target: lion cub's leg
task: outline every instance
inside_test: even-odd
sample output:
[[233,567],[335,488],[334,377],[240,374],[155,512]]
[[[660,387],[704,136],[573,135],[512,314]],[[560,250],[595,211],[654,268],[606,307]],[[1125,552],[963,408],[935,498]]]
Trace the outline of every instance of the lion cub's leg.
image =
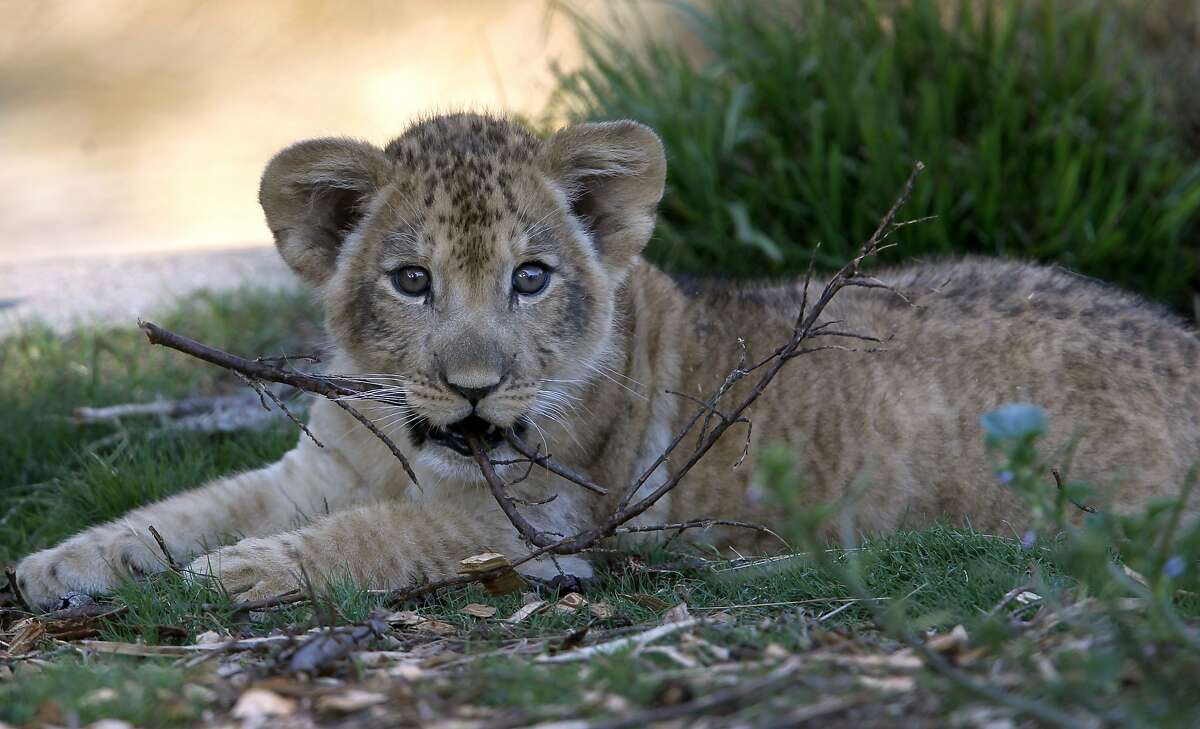
[[30,603],[44,608],[53,607],[62,595],[73,591],[93,593],[105,591],[127,577],[165,570],[167,563],[149,531],[151,525],[161,534],[174,559],[181,564],[216,545],[230,535],[266,535],[283,531],[332,511],[364,503],[371,495],[343,457],[330,449],[320,450],[305,441],[272,466],[216,481],[131,512],[119,519],[85,530],[53,548],[29,556],[17,566],[18,584]]
[[[190,567],[191,572],[216,576],[227,590],[246,600],[280,595],[301,585],[301,568],[317,586],[342,578],[362,588],[397,589],[422,581],[434,581],[459,575],[461,559],[492,550],[516,559],[527,551],[515,529],[489,499],[480,505],[468,508],[454,503],[397,501],[353,509],[326,517],[309,526],[270,537],[248,539],[199,558]],[[582,580],[592,576],[590,564],[578,557],[569,556],[542,563],[535,561],[522,566],[522,572],[546,579],[560,570]]]
[[196,559],[190,567],[194,573],[215,575],[229,592],[249,600],[276,595],[298,587],[301,567],[318,584],[344,577],[357,586],[383,589],[409,584],[420,579],[436,580],[457,574],[460,559],[484,551],[511,553],[520,547],[510,525],[507,532],[464,512],[419,503],[397,502],[354,509],[334,515],[297,530],[268,537],[247,539]]

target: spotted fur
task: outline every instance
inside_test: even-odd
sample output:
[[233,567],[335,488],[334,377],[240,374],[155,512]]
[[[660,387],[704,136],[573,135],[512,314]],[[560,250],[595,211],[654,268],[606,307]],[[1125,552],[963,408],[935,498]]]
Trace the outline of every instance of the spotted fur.
[[[691,404],[673,391],[702,397],[737,364],[740,340],[752,360],[768,354],[789,332],[802,295],[799,284],[752,286],[672,280],[637,257],[651,232],[666,172],[662,148],[652,131],[631,121],[575,126],[542,140],[503,118],[456,114],[421,121],[383,149],[344,138],[304,142],[282,151],[265,171],[260,198],[281,255],[322,297],[334,353],[331,371],[383,385],[404,407],[363,400],[353,403],[401,445],[416,466],[421,486],[413,488],[388,449],[339,408],[325,401],[314,402],[309,426],[326,448],[304,439],[276,465],[221,480],[102,524],[21,562],[18,571],[24,593],[44,606],[68,590],[101,591],[127,576],[165,568],[147,530],[154,524],[177,559],[197,555],[192,571],[217,575],[231,592],[257,598],[293,588],[300,564],[317,580],[346,574],[365,586],[390,588],[455,574],[459,559],[485,550],[519,555],[524,547],[487,492],[470,460],[426,436],[471,414],[500,426],[529,424],[529,441],[614,490],[604,500],[536,469],[515,487],[530,520],[546,531],[566,534],[597,522],[691,414]],[[878,274],[901,291],[847,289],[826,312],[837,328],[879,335],[885,351],[869,354],[828,349],[792,362],[753,409],[752,455],[739,468],[744,439],[732,432],[644,522],[717,517],[779,525],[777,514],[753,495],[753,461],[764,444],[786,444],[796,456],[804,497],[815,504],[839,499],[856,480],[868,478],[876,491],[858,504],[858,526],[875,533],[945,519],[1008,535],[1026,519],[1016,497],[998,485],[982,443],[978,416],[1004,401],[1034,401],[1047,409],[1053,426],[1046,445],[1064,471],[1102,486],[1099,507],[1128,510],[1176,489],[1200,453],[1200,342],[1179,320],[1127,294],[1060,270],[983,260],[920,264]],[[513,268],[533,259],[551,267],[547,290],[523,299],[509,288]],[[432,288],[426,297],[405,296],[393,285],[390,272],[414,264],[430,270]],[[699,537],[747,551],[772,548],[751,533],[713,528]],[[586,577],[588,563],[572,558],[525,568],[546,577],[561,568]],[[668,476],[677,458],[650,478],[651,487]],[[860,346],[860,340],[830,337],[823,343]],[[727,397],[736,401],[751,385],[743,381]],[[241,542],[209,552],[231,534]],[[462,393],[489,390],[475,404]]]

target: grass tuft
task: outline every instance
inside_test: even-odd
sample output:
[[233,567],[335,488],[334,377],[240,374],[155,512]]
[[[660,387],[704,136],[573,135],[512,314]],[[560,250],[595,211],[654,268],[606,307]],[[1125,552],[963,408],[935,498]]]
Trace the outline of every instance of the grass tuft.
[[580,69],[561,73],[548,117],[587,120],[634,118],[656,128],[664,141],[669,161],[668,188],[648,257],[680,273],[772,278],[805,270],[812,255],[823,266],[834,268],[853,255],[917,158],[930,170],[908,208],[912,218],[934,217],[906,232],[903,253],[885,255],[885,260],[957,254],[1001,255],[1063,264],[1189,311],[1200,228],[1200,166],[1164,112],[1145,53],[1131,44],[1125,29],[1140,18],[1108,3],[1000,2],[772,2],[675,3],[677,34],[632,10],[611,13],[611,25],[573,13],[587,57]]

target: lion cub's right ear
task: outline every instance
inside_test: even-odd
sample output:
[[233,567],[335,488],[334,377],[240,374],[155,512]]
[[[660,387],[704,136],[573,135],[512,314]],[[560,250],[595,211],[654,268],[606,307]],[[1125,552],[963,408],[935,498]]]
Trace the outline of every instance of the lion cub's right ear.
[[259,198],[280,254],[287,264],[308,283],[318,286],[324,283],[334,270],[339,249],[347,236],[357,227],[372,197],[387,181],[393,166],[382,150],[364,142],[347,139],[328,138],[300,142],[281,151],[268,164],[262,177]]

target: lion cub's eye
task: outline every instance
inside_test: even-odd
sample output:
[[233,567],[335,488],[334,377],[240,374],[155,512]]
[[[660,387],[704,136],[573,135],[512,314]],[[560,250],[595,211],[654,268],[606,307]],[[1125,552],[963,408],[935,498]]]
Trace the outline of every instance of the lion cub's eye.
[[422,296],[428,293],[430,286],[430,272],[422,267],[408,266],[392,272],[391,276],[392,282],[396,289],[405,295],[414,296]]
[[518,267],[514,272],[512,278],[513,290],[522,295],[534,295],[546,288],[550,278],[550,271],[540,263],[527,263]]

